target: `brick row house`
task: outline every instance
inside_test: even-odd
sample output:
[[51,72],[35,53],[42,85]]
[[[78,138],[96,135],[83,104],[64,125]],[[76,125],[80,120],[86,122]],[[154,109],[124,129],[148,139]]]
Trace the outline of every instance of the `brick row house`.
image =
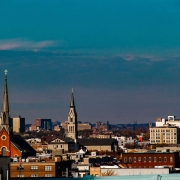
[[122,163],[124,167],[131,168],[153,168],[156,166],[166,166],[171,168],[180,167],[179,154],[179,152],[149,152],[145,153],[122,153]]

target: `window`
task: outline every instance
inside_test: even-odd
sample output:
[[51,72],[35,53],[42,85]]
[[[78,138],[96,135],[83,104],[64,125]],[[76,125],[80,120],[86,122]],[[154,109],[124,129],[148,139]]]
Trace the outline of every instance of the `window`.
[[2,156],[6,156],[6,148],[4,146],[2,149]]
[[45,174],[45,177],[52,177],[52,174]]
[[151,156],[150,158],[149,156],[149,162],[153,161],[152,160]]
[[18,174],[17,177],[24,177],[24,175],[22,174]]
[[164,162],[167,162],[167,157],[164,157]]
[[146,162],[146,157],[144,157],[144,162]]
[[173,162],[173,157],[170,157],[170,162]]
[[6,140],[6,136],[4,135],[2,136],[1,137],[2,140]]
[[156,162],[156,157],[154,157],[154,162]]
[[140,162],[141,161],[141,157],[138,157],[138,161]]
[[162,160],[160,156],[159,158],[159,162],[163,161]]
[[24,166],[19,165],[21,166],[17,167],[17,170],[20,171],[24,170]]
[[31,174],[31,177],[38,177],[38,174]]
[[124,161],[124,163],[127,163],[127,158],[125,156]]
[[136,162],[136,157],[134,157],[134,162]]
[[31,166],[31,171],[37,171],[38,170],[38,166]]
[[45,171],[52,171],[52,166],[45,166]]
[[132,159],[133,158],[129,157],[129,163],[132,163]]

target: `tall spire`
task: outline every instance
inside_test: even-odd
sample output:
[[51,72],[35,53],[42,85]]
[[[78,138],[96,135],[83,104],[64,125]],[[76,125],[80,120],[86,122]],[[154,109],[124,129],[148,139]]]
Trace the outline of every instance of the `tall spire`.
[[9,112],[9,108],[8,95],[7,79],[7,72],[9,71],[5,70],[4,73],[5,71],[5,77],[4,88],[3,103],[2,112]]
[[71,138],[75,140],[77,139],[77,115],[75,107],[74,99],[73,88],[72,91],[71,96],[70,107],[68,115],[68,130],[66,136]]
[[1,119],[2,119],[1,123],[5,125],[9,125],[9,120],[10,116],[9,109],[8,92],[7,81],[7,73],[8,71],[6,70],[4,71],[5,75],[4,90],[3,99],[2,110],[1,115]]
[[72,87],[72,92],[71,96],[70,107],[74,107],[75,108],[74,98],[73,89]]

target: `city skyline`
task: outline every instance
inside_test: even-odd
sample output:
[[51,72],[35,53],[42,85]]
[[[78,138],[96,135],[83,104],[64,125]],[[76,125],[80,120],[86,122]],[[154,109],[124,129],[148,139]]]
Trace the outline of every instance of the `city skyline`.
[[62,121],[67,120],[71,91],[74,87],[75,102],[79,121],[89,122],[94,123],[98,121],[104,122],[108,121],[113,124],[118,123],[132,123],[135,121],[142,123],[155,122],[157,117],[166,117],[169,115],[176,115],[178,119],[180,116],[180,99],[179,94],[180,84],[179,80],[180,76],[180,50],[180,44],[179,37],[180,23],[179,19],[180,5],[179,1],[155,0],[124,1],[114,0],[113,3],[109,0],[90,1],[56,0],[51,1],[19,0],[18,2],[10,0],[0,2],[0,25],[0,78],[1,86],[0,90],[2,102],[4,75],[3,73],[6,68],[9,71],[8,76],[9,98],[11,117],[15,117],[19,115],[26,118],[26,123],[31,123],[37,118],[51,118],[53,122],[57,120]]

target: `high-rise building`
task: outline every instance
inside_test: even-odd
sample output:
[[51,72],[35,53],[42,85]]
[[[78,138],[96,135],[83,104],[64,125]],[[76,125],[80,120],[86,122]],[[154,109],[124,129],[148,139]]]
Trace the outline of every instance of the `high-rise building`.
[[51,119],[41,119],[41,129],[46,130],[52,130],[52,123]]
[[179,144],[180,142],[180,128],[174,125],[166,124],[162,125],[164,126],[154,127],[150,127],[150,143],[153,144]]
[[67,133],[67,137],[69,137],[76,140],[77,138],[77,115],[75,105],[74,99],[73,88],[72,91],[70,103],[70,107],[68,115],[68,126]]
[[52,130],[52,123],[51,119],[43,119],[39,118],[37,119],[36,119],[34,124],[31,125],[29,129],[30,131],[43,130]]
[[12,131],[17,133],[21,133],[25,132],[25,118],[20,117],[22,116],[18,116],[15,118],[10,118],[10,122],[12,129]]

